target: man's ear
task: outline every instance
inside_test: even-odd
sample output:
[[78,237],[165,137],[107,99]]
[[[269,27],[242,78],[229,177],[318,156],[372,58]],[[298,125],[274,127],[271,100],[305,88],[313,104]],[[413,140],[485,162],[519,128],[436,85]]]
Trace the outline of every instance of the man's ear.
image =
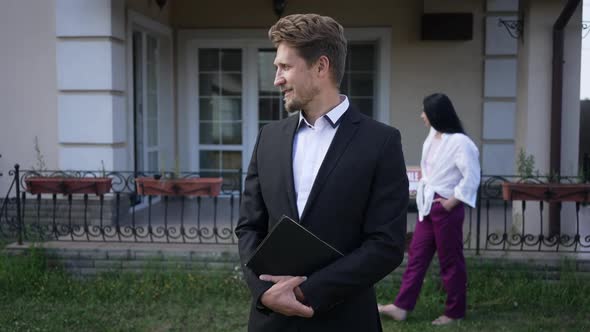
[[322,77],[329,75],[330,66],[330,62],[326,55],[321,55],[317,61],[317,71],[319,76]]

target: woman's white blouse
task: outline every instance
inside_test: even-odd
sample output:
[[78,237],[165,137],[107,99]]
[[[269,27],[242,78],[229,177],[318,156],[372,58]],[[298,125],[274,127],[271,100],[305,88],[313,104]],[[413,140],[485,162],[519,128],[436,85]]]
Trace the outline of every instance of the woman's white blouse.
[[470,138],[463,134],[442,134],[441,141],[437,150],[429,161],[428,169],[426,169],[426,158],[436,131],[432,128],[423,145],[421,165],[422,177],[418,185],[416,199],[419,220],[422,221],[424,216],[429,215],[435,193],[445,198],[454,197],[470,206],[475,208],[478,187],[480,182],[480,174],[479,153],[477,148]]

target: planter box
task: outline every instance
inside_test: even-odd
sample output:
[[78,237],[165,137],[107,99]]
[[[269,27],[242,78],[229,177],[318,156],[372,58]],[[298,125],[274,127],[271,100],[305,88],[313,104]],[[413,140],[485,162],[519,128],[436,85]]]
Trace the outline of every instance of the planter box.
[[92,194],[101,195],[110,192],[112,184],[112,178],[76,178],[54,177],[31,177],[25,179],[26,187],[27,191],[33,194],[62,194],[66,195],[78,193],[85,194]]
[[157,179],[146,177],[136,178],[137,193],[140,195],[153,195],[176,196],[217,196],[221,193],[222,178],[196,178],[174,179]]
[[503,182],[502,185],[503,200],[546,201],[551,203],[567,201],[578,202],[586,202],[590,201],[590,184],[571,184],[549,183],[544,184],[528,183],[521,183]]

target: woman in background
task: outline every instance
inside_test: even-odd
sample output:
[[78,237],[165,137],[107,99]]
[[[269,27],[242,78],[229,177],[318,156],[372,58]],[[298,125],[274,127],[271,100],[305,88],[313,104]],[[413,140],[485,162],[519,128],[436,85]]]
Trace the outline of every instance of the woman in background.
[[397,320],[405,320],[408,313],[414,309],[422,286],[425,274],[436,250],[440,263],[440,272],[444,288],[447,294],[444,314],[433,321],[433,325],[445,325],[465,317],[466,309],[467,274],[463,252],[463,236],[462,231],[464,216],[464,204],[475,207],[477,192],[480,180],[479,154],[476,146],[466,134],[449,98],[445,94],[437,93],[426,97],[423,101],[422,119],[430,131],[423,145],[421,160],[422,177],[418,185],[416,200],[418,211],[418,219],[409,250],[409,259],[399,292],[393,304],[379,305],[379,313]]

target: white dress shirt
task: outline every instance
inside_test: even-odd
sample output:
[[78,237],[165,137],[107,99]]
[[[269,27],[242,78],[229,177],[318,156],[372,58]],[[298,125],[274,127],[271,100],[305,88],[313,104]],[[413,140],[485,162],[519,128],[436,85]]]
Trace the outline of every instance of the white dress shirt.
[[[477,147],[466,135],[458,133],[454,134],[442,134],[436,150],[430,156],[430,150],[436,131],[432,128],[423,145],[421,165],[422,171],[422,177],[418,185],[416,199],[419,220],[422,221],[424,216],[429,215],[435,193],[445,198],[454,197],[470,206],[475,207],[477,192],[480,181],[480,174],[479,153]],[[429,159],[427,164],[425,158]]]
[[294,184],[297,200],[297,206],[299,217],[301,217],[317,174],[339,126],[342,115],[345,113],[349,106],[349,102],[346,96],[340,95],[341,102],[326,114],[315,121],[314,125],[309,124],[301,111],[299,115],[299,125],[293,141],[293,168]]

